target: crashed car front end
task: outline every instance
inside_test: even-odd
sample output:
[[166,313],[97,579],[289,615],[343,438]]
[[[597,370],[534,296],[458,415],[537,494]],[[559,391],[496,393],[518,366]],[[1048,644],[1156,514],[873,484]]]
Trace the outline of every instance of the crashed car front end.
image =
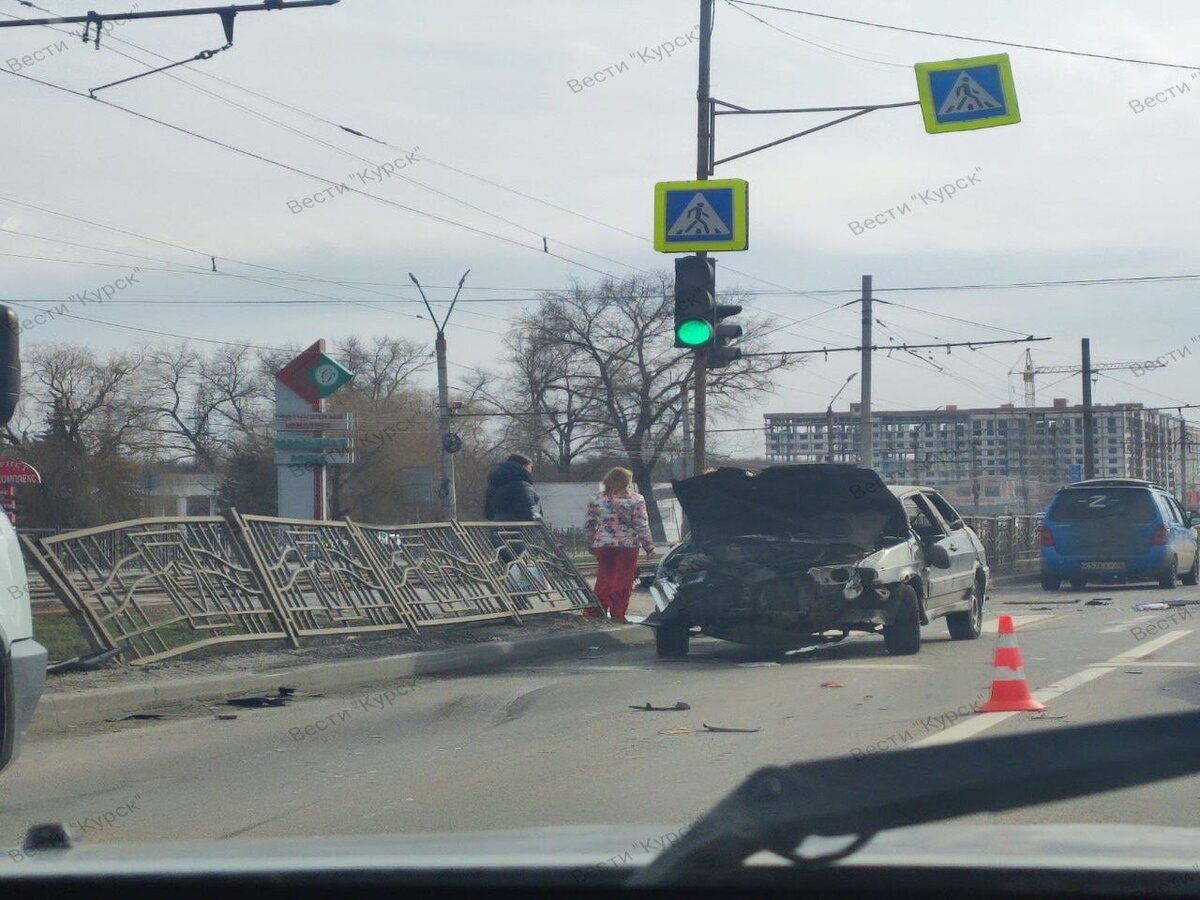
[[873,630],[894,622],[897,604],[896,586],[921,578],[921,548],[915,538],[867,555],[846,555],[835,562],[824,561],[814,565],[803,557],[821,549],[800,543],[795,559],[773,542],[753,549],[776,558],[747,565],[742,561],[731,561],[721,548],[708,548],[685,542],[662,565],[650,590],[656,608],[645,624],[682,619],[705,634],[741,643],[768,643],[831,631]]
[[[823,471],[769,476],[778,484],[757,484],[726,469],[675,485],[688,510],[694,533],[663,559],[651,590],[657,608],[645,622],[649,626],[681,622],[711,636],[742,643],[778,643],[829,632],[873,631],[896,620],[899,584],[921,582],[924,567],[920,543],[907,527],[900,507],[872,471],[850,466],[787,467]],[[755,500],[770,496],[763,509],[754,510]],[[789,499],[798,512],[789,514]]]

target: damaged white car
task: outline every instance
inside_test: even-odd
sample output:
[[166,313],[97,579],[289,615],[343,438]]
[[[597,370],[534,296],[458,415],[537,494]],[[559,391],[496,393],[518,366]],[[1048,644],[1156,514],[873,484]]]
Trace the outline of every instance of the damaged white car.
[[782,648],[844,639],[851,631],[882,632],[888,653],[902,655],[919,652],[921,626],[944,616],[952,639],[971,640],[980,634],[989,573],[983,544],[950,503],[936,491],[927,487],[885,485],[875,471],[851,465],[818,464],[769,467],[756,474],[740,468],[723,468],[672,484],[690,525],[690,535],[663,558],[651,589],[656,609],[644,622],[655,629],[659,657],[686,657],[693,632],[739,643]]

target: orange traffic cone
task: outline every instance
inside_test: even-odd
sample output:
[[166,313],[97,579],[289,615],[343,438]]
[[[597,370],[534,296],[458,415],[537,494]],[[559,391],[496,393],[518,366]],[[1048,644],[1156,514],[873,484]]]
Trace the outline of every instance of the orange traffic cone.
[[1034,699],[1031,695],[1023,667],[1023,661],[1017,642],[1011,615],[1000,615],[998,630],[998,643],[994,652],[994,675],[990,699],[977,710],[983,712],[1037,711],[1045,709],[1044,705]]

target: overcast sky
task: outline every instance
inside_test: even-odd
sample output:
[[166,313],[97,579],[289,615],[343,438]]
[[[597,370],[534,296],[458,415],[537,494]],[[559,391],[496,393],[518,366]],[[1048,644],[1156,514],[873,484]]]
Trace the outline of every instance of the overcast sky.
[[[652,49],[696,32],[696,0],[577,0],[494,2],[346,0],[331,8],[239,15],[235,48],[206,62],[105,90],[100,98],[266,158],[386,198],[387,203],[347,193],[304,208],[323,182],[11,74],[17,72],[83,92],[146,68],[116,52],[152,60],[120,39],[177,60],[224,43],[216,17],[131,22],[114,28],[98,50],[44,27],[0,30],[6,135],[0,206],[4,296],[11,301],[46,307],[116,280],[138,264],[137,283],[104,303],[73,304],[69,312],[109,323],[264,346],[377,333],[433,341],[407,278],[447,287],[470,267],[468,299],[524,298],[605,272],[668,271],[672,261],[650,247],[653,183],[694,175],[696,43],[655,60]],[[1023,333],[1054,338],[1033,348],[1037,365],[1072,364],[1086,335],[1097,361],[1137,360],[1171,353],[1200,333],[1193,282],[888,294],[893,287],[1196,274],[1200,81],[1186,70],[1009,48],[1023,119],[1015,126],[928,136],[916,108],[884,110],[717,168],[717,175],[750,181],[751,249],[719,256],[719,284],[757,291],[751,306],[797,323],[773,336],[778,350],[857,344],[859,309],[830,309],[854,297],[866,272],[884,299],[981,324],[967,324],[896,306],[880,306],[877,341],[988,340]],[[831,106],[915,100],[912,63],[1005,51],[993,45],[893,32],[764,9],[749,10],[785,34],[718,0],[714,37],[713,94],[749,107]],[[1200,6],[1183,2],[894,2],[777,0],[787,6],[921,29],[1197,66]],[[876,357],[876,401],[881,408],[993,405],[1020,397],[1020,381],[1008,377],[1024,348],[1012,345],[948,355]],[[760,425],[763,411],[819,410],[858,363],[856,354],[835,354],[782,377],[777,394],[720,425]],[[1143,376],[1117,371],[1097,383],[1097,401],[1193,402],[1200,362],[1194,354]],[[472,365],[494,360],[505,323],[523,304],[471,302],[457,310],[449,331],[451,360]],[[728,154],[823,120],[809,115],[719,120],[718,155]],[[140,345],[153,335],[61,318],[26,334],[25,341],[83,341],[102,348]],[[126,10],[123,2],[38,0],[55,14]],[[1039,377],[1039,399],[1080,397],[1078,376]],[[400,147],[420,158],[378,183],[351,174],[404,157]],[[15,205],[13,199],[177,245],[179,249]],[[912,212],[861,234],[849,225],[906,203]],[[970,185],[942,204],[919,196],[960,179]],[[622,63],[626,70],[578,91],[569,83]],[[762,440],[749,433],[723,442],[725,448],[758,451]],[[6,16],[42,15],[15,0],[0,0]],[[187,8],[181,0],[142,0],[140,8]],[[294,275],[372,284],[359,291]],[[287,304],[215,304],[214,300],[319,301]],[[1157,95],[1168,99],[1136,112],[1129,102]],[[320,119],[354,128],[387,144],[352,136]]]

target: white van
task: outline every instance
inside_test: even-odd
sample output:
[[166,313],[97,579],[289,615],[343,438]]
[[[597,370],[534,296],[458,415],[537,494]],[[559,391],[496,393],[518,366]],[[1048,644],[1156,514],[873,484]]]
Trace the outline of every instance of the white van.
[[[47,651],[33,639],[30,593],[22,555],[16,533],[6,515],[0,514],[0,771],[17,758],[45,684]],[[0,427],[12,418],[20,390],[19,325],[15,310],[0,303]]]

